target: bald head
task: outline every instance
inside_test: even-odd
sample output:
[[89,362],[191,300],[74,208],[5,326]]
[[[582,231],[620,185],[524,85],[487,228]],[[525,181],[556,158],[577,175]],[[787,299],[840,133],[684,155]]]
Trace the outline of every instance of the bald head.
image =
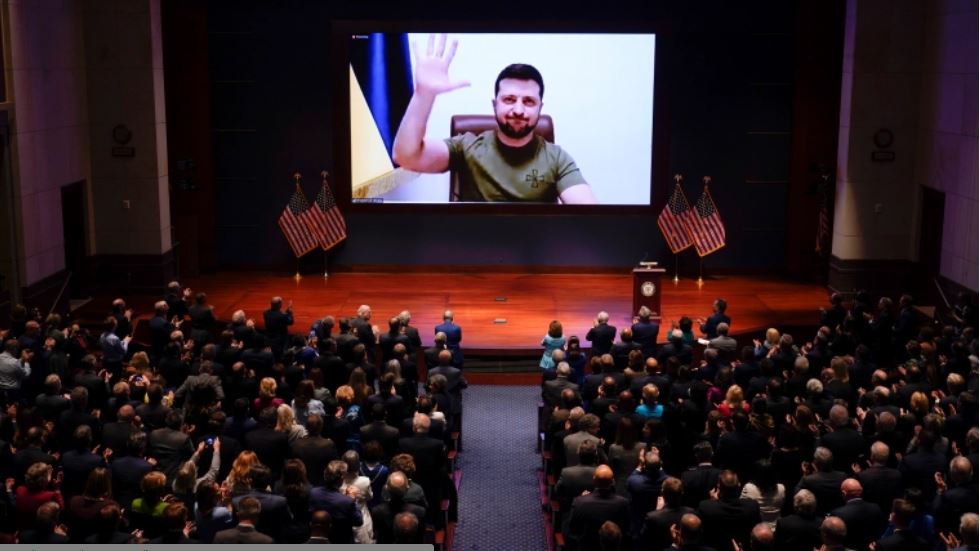
[[128,423],[133,421],[135,415],[135,411],[132,406],[127,404],[120,407],[117,413],[117,418],[119,422],[124,423]]
[[820,527],[820,533],[824,546],[843,545],[847,532],[845,523],[841,518],[833,516],[828,516],[823,521]]
[[845,501],[861,497],[863,490],[860,483],[857,479],[849,478],[841,484],[841,492]]
[[762,522],[754,526],[751,532],[751,538],[750,542],[752,551],[758,551],[764,549],[769,549],[773,548],[774,542],[774,534],[772,528],[770,528],[769,524]]
[[679,544],[692,544],[696,543],[700,540],[702,523],[700,518],[696,514],[689,513],[682,515],[678,528]]
[[452,353],[448,350],[441,350],[438,355],[438,361],[440,365],[447,366],[452,363]]
[[973,471],[972,465],[969,459],[964,456],[956,456],[950,463],[949,471],[950,477],[954,483],[958,485],[966,483],[972,479]]
[[612,469],[607,465],[599,465],[594,472],[594,483],[596,488],[611,488],[614,482],[614,475]]
[[875,441],[871,447],[871,455],[870,459],[873,464],[882,464],[886,463],[890,454],[890,449],[888,445],[880,441]]

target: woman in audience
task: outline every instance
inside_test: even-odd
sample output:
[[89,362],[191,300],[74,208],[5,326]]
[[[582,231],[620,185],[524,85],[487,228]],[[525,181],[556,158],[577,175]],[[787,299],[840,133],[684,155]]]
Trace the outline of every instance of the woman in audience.
[[753,339],[754,347],[754,357],[758,360],[768,356],[770,351],[778,346],[779,342],[780,334],[778,330],[774,328],[770,328],[766,331],[764,340]]
[[234,461],[230,472],[224,484],[227,489],[228,494],[233,497],[246,493],[252,489],[251,472],[252,467],[260,463],[257,454],[249,450],[244,450],[238,455]]
[[293,413],[293,409],[289,405],[281,404],[276,410],[276,415],[277,419],[275,429],[276,431],[286,433],[290,443],[308,435],[305,427],[297,423]]
[[658,419],[662,418],[664,411],[664,406],[659,403],[660,392],[658,387],[651,383],[644,385],[641,391],[642,397],[642,404],[636,408],[635,413],[645,419]]
[[682,316],[679,321],[677,326],[681,331],[683,336],[682,341],[684,344],[691,345],[695,342],[695,336],[693,332],[693,321],[687,316]]
[[65,505],[63,497],[58,488],[60,484],[61,474],[54,481],[52,477],[53,470],[50,464],[44,463],[34,463],[27,470],[24,477],[26,483],[17,487],[15,493],[15,499],[17,523],[17,528],[21,530],[28,529],[34,526],[38,508],[46,502],[56,502],[63,510]]
[[732,368],[726,365],[720,368],[716,374],[711,386],[708,391],[708,399],[712,404],[719,405],[723,402],[729,390],[734,383],[734,374]]
[[556,366],[553,357],[553,351],[563,349],[565,345],[565,340],[562,334],[562,324],[557,320],[553,320],[549,325],[548,331],[541,341],[541,345],[544,349],[539,365],[543,370],[554,370]]
[[734,412],[740,411],[744,413],[748,414],[750,409],[748,403],[744,400],[743,391],[738,385],[731,385],[726,392],[725,399],[716,407],[722,415],[724,419],[729,420]]
[[639,440],[638,430],[630,416],[623,416],[620,420],[616,431],[615,442],[609,446],[608,457],[609,464],[613,471],[616,482],[616,494],[625,496],[626,484],[629,475],[636,469],[639,459],[639,452],[645,448],[645,443]]
[[173,493],[177,499],[184,503],[188,510],[189,515],[194,515],[197,489],[201,484],[213,484],[221,467],[220,453],[221,443],[219,438],[214,438],[212,445],[212,459],[208,470],[203,476],[198,477],[197,463],[201,454],[207,445],[207,441],[201,441],[190,459],[181,464],[172,483]]
[[367,502],[370,509],[381,503],[382,490],[387,482],[389,471],[388,466],[383,463],[383,448],[379,440],[367,441],[363,446],[363,451],[362,460],[359,466],[359,473],[370,481],[371,489],[371,496]]
[[143,476],[140,486],[141,495],[133,500],[131,507],[132,511],[156,517],[162,516],[164,510],[169,503],[163,499],[168,495],[166,485],[166,475],[159,471],[152,471]]
[[286,498],[287,506],[290,511],[292,519],[283,529],[282,538],[283,543],[305,543],[309,536],[309,502],[310,492],[312,488],[308,478],[305,464],[300,459],[290,459],[285,461],[280,479],[276,482],[273,492]]
[[373,498],[371,482],[367,477],[360,474],[360,456],[355,450],[349,450],[340,458],[348,465],[340,490],[342,494],[346,492],[348,487],[353,487],[357,489],[357,496],[355,500],[360,511],[364,522],[361,526],[354,529],[354,542],[360,544],[372,544],[375,540],[368,502]]
[[298,423],[305,427],[306,425],[306,420],[310,414],[316,414],[324,417],[325,413],[323,402],[315,398],[316,390],[313,380],[307,379],[300,382],[296,387],[292,404],[293,414]]
[[754,500],[759,504],[762,521],[767,523],[773,531],[785,500],[785,486],[778,482],[777,472],[773,464],[766,458],[755,462],[755,474],[743,487],[741,497]]
[[277,396],[277,391],[278,387],[275,379],[270,377],[264,377],[259,384],[259,396],[254,400],[252,405],[254,414],[257,413],[268,407],[277,408],[285,402]]
[[356,367],[351,373],[348,381],[348,385],[354,392],[353,403],[363,408],[367,402],[367,398],[373,393],[373,387],[368,384],[366,372],[360,367]]
[[586,364],[587,360],[586,356],[582,350],[579,337],[573,335],[568,340],[568,344],[566,352],[566,359],[572,371],[571,381],[579,385],[580,389],[584,387]]
[[69,529],[69,534],[73,542],[82,542],[90,535],[94,533],[96,520],[102,507],[110,504],[117,505],[113,498],[110,472],[105,467],[97,467],[89,473],[83,494],[70,498],[66,518]]
[[355,392],[353,388],[348,385],[343,385],[336,390],[336,398],[338,406],[341,410],[339,417],[345,421],[349,426],[349,431],[346,436],[346,441],[343,445],[345,449],[360,450],[360,428],[364,423],[360,405],[354,402],[355,396]]

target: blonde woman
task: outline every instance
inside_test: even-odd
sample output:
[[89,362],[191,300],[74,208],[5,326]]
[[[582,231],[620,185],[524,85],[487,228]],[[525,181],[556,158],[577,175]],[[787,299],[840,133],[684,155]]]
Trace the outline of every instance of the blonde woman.
[[774,328],[769,328],[766,332],[764,341],[760,341],[757,339],[753,339],[754,346],[754,353],[757,360],[764,358],[770,353],[770,350],[777,348],[779,343],[780,335],[779,331]]
[[282,404],[277,407],[277,421],[275,431],[286,433],[290,443],[296,440],[307,436],[307,431],[305,427],[296,423],[293,410],[289,405]]
[[747,414],[749,411],[749,404],[744,399],[744,395],[742,389],[737,385],[732,385],[727,390],[725,399],[717,406],[718,411],[722,414],[725,419],[730,419],[734,413],[740,411]]
[[259,384],[259,396],[253,402],[253,410],[257,414],[267,407],[277,408],[285,402],[276,395],[277,389],[277,384],[275,379],[270,377],[264,377]]
[[205,441],[200,442],[195,452],[189,460],[181,464],[172,483],[172,489],[175,496],[186,505],[191,513],[195,511],[196,493],[197,489],[201,484],[214,482],[220,469],[220,442],[219,438],[213,438],[213,444],[212,459],[208,471],[202,476],[198,478],[197,461],[207,445]]

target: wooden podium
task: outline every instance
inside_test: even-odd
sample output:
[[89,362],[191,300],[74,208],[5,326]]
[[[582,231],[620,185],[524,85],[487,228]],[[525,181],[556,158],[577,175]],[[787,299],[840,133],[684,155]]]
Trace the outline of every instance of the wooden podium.
[[633,269],[633,309],[630,316],[635,316],[641,307],[645,306],[651,310],[652,314],[651,319],[661,320],[662,286],[663,277],[666,272],[665,268],[653,266],[641,266]]

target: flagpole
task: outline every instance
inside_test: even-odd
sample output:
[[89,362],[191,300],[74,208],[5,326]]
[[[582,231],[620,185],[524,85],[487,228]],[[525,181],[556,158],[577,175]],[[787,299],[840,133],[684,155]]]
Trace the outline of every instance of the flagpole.
[[675,273],[673,279],[673,281],[676,285],[679,281],[678,264],[678,254],[674,252],[673,257],[674,255],[675,265]]
[[[328,269],[329,251],[324,249],[323,254],[324,269],[323,274],[324,279],[328,279],[329,277]],[[320,174],[322,178],[322,185],[325,186],[327,185],[328,172],[326,170],[322,170]]]
[[[300,260],[298,255],[295,260],[296,269],[295,273],[294,278],[297,282],[302,278],[300,271]],[[300,183],[302,176],[297,170],[293,176],[297,190],[301,190]]]

